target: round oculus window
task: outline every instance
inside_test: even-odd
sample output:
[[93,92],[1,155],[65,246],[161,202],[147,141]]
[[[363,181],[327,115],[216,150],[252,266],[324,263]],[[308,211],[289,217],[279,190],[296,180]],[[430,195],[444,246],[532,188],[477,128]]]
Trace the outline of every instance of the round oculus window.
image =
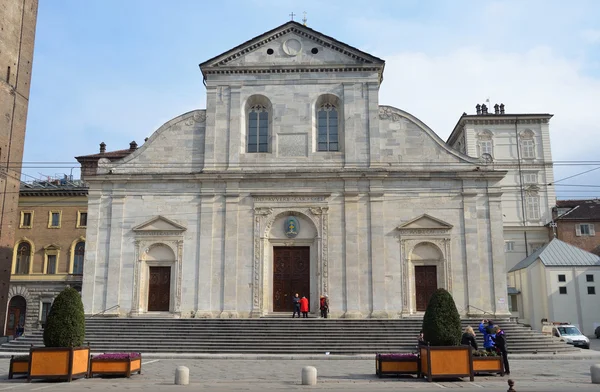
[[295,56],[301,51],[302,47],[302,45],[300,41],[296,39],[292,38],[287,40],[283,43],[283,50],[287,55],[291,56]]

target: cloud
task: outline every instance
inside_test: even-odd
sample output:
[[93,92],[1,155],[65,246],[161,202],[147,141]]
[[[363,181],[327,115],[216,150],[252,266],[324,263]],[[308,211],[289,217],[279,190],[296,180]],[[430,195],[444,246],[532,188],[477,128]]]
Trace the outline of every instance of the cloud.
[[592,44],[599,44],[600,42],[600,29],[587,29],[581,32],[581,36],[587,43]]
[[[597,143],[589,143],[600,135],[600,122],[596,107],[600,99],[600,79],[587,76],[582,71],[583,64],[579,61],[563,57],[550,48],[539,46],[522,53],[497,51],[473,47],[460,48],[445,55],[432,55],[416,52],[401,52],[384,55],[386,67],[380,94],[380,104],[388,104],[406,110],[427,124],[443,139],[447,139],[462,112],[474,114],[474,106],[489,97],[492,104],[503,102],[508,113],[550,113],[555,115],[550,123],[552,154],[555,161],[597,161]],[[555,169],[555,178],[561,178],[589,167],[568,168],[558,164]],[[595,183],[600,183],[599,179],[589,179]],[[582,183],[582,177],[573,182]]]

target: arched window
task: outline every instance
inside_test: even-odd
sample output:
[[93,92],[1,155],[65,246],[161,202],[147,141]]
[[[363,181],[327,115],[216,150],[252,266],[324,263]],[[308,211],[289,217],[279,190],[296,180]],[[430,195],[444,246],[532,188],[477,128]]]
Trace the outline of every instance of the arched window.
[[74,252],[73,265],[73,270],[72,274],[79,275],[83,274],[83,266],[85,251],[85,242],[81,241],[76,244]]
[[27,242],[21,242],[17,248],[17,252],[15,272],[17,274],[29,274],[29,267],[31,255],[31,245]]
[[338,112],[336,106],[330,103],[326,103],[321,105],[317,113],[318,139],[318,151],[339,151],[338,117]]
[[521,154],[522,158],[535,158],[535,152],[534,135],[531,130],[526,130],[521,133],[520,137],[521,149]]
[[248,115],[248,133],[247,152],[252,153],[265,153],[269,151],[269,112],[267,107],[263,105],[255,105],[250,107]]

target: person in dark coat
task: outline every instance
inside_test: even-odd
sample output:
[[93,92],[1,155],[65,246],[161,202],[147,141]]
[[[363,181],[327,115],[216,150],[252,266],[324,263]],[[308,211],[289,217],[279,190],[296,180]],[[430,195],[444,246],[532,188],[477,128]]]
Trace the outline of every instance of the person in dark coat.
[[473,328],[469,326],[465,327],[465,331],[462,336],[461,340],[461,344],[463,345],[467,345],[471,346],[474,350],[478,350],[478,345],[475,338],[475,334]]
[[507,356],[506,336],[504,332],[500,327],[496,326],[494,330],[493,340],[494,340],[497,351],[503,357],[504,370],[505,374],[510,375],[510,371],[509,364]]
[[300,311],[302,312],[303,318],[308,318],[309,306],[308,300],[304,295],[300,300]]
[[329,305],[329,301],[327,296],[321,296],[320,301],[320,305],[321,317],[323,318],[327,318],[328,316]]
[[294,318],[297,312],[298,315],[298,318],[300,318],[300,300],[299,295],[300,294],[296,293],[292,300],[293,302],[293,314],[292,318]]
[[479,331],[483,334],[484,346],[487,352],[491,352],[495,350],[494,345],[494,341],[492,340],[493,330],[494,325],[493,321],[484,319],[479,326]]
[[424,338],[424,335],[423,330],[420,330],[420,332],[418,338],[418,344],[417,349],[420,346],[426,346],[427,344],[427,343]]

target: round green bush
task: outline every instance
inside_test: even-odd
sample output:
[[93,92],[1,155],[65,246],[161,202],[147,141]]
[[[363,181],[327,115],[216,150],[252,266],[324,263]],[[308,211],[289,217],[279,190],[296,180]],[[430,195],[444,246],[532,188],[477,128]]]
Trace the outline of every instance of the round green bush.
[[83,305],[80,294],[73,288],[67,287],[55,298],[46,322],[43,335],[44,343],[46,347],[75,347],[82,346],[85,335],[85,318]]
[[438,289],[432,296],[429,301],[423,320],[423,332],[425,341],[432,346],[456,346],[460,345],[462,333],[460,316],[458,312],[454,301],[450,293],[444,289]]

